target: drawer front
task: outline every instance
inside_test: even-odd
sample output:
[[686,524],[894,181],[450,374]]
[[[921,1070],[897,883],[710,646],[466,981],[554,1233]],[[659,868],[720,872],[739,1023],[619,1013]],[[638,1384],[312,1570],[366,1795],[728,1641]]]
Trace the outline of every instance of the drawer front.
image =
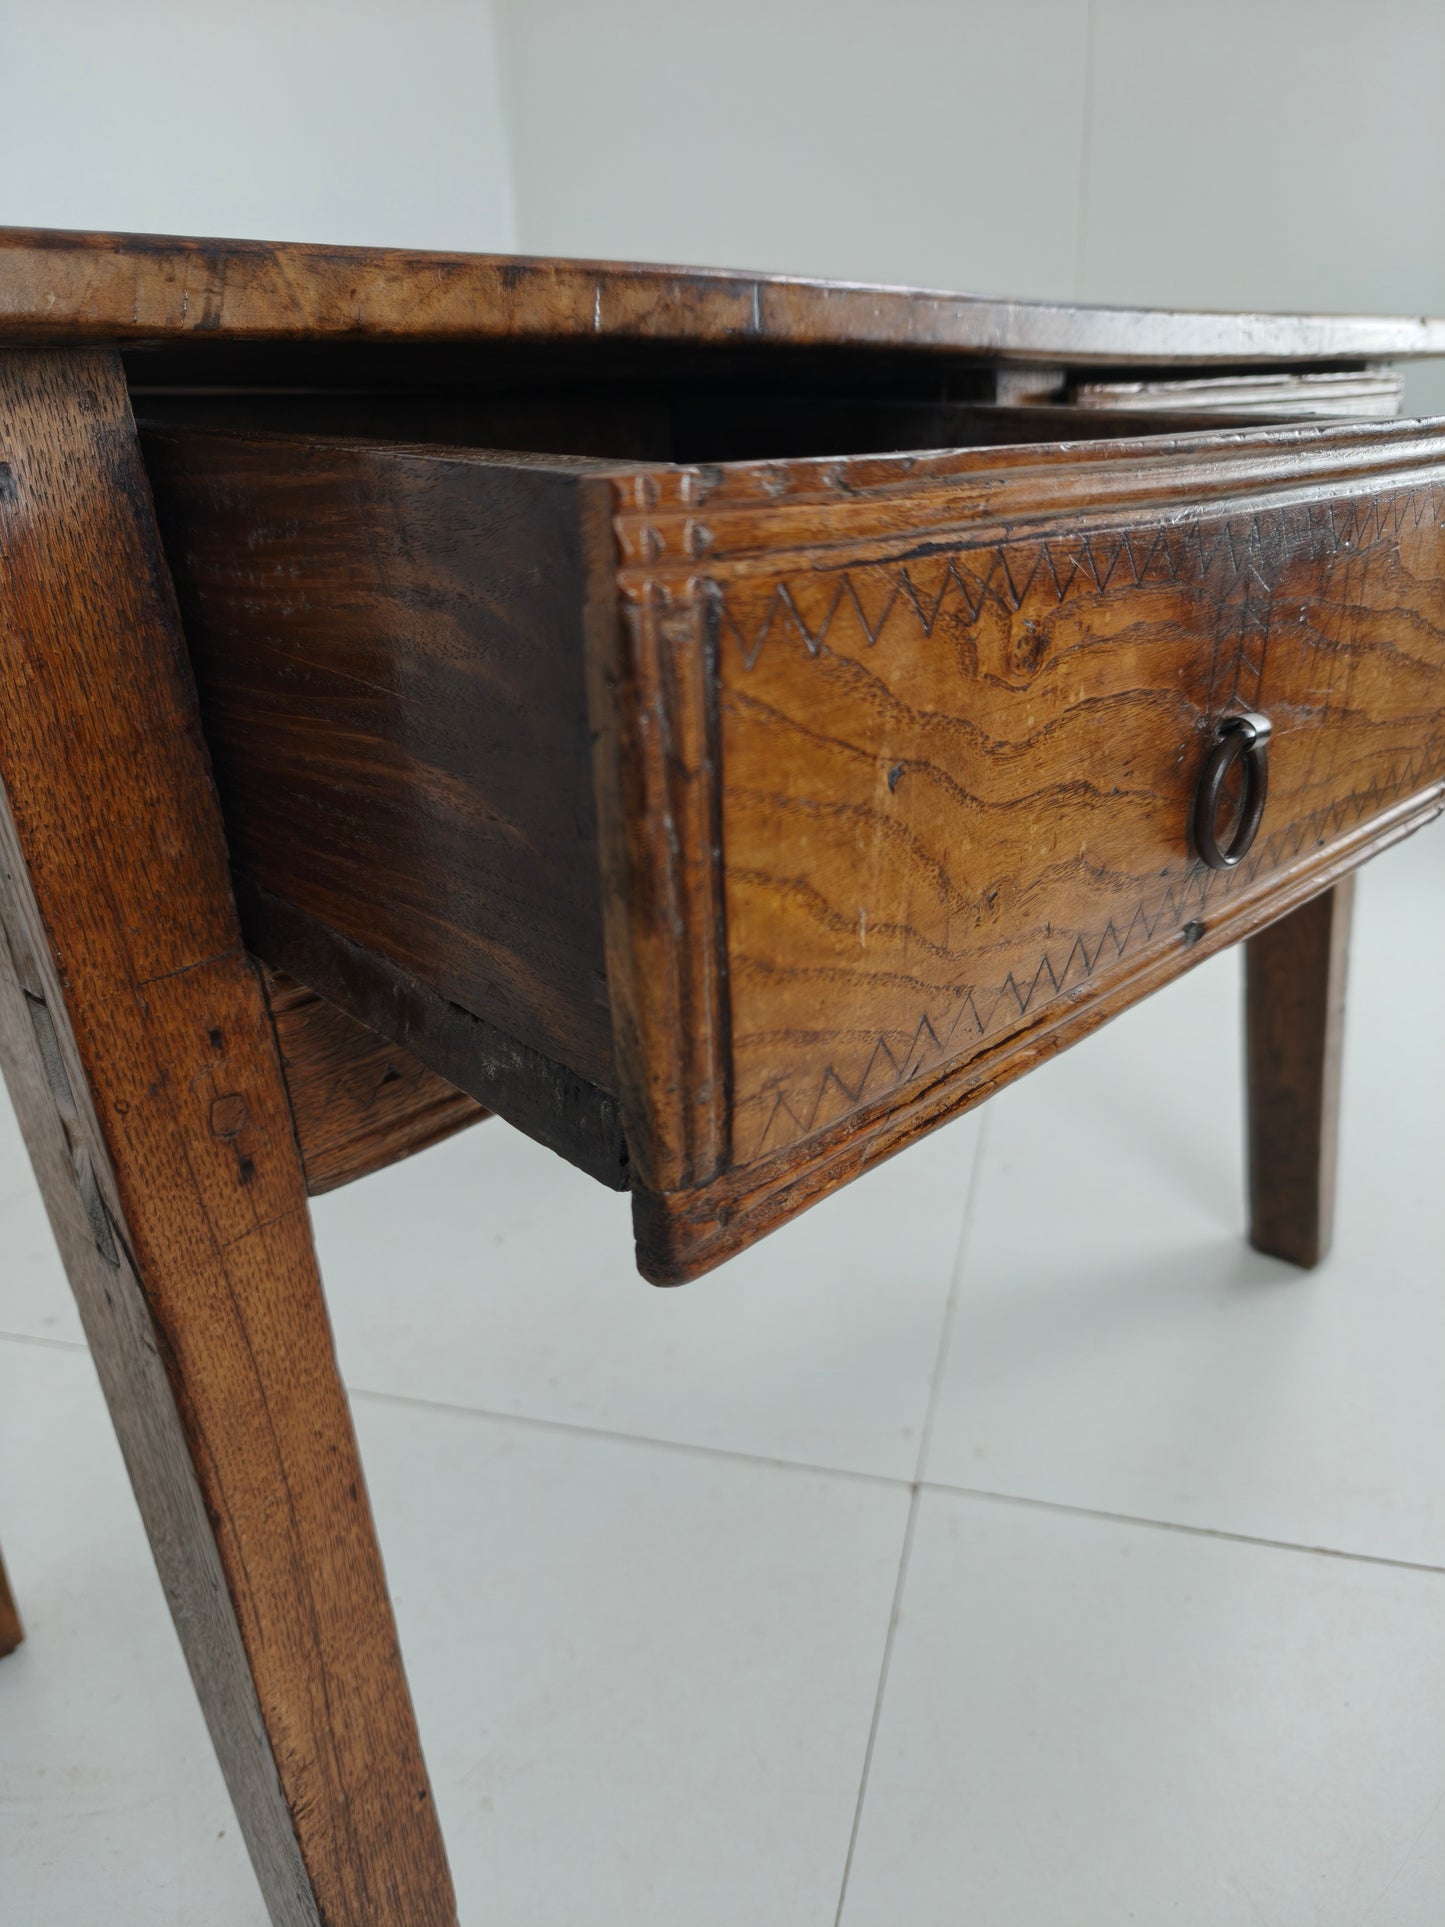
[[[717,1010],[712,1081],[700,1066],[696,1020],[676,1087],[729,1093],[707,1118],[680,1117],[694,1184],[643,1217],[654,1272],[683,1276],[1029,1064],[1077,1023],[1094,1021],[1315,890],[1341,869],[1437,810],[1445,764],[1445,485],[1440,437],[1394,426],[958,457],[845,464],[802,463],[642,479],[618,521],[632,624],[669,667],[677,739],[693,683],[706,685],[688,783],[711,791],[713,815],[690,794],[691,841],[716,823],[708,881],[684,879],[694,955],[709,958],[716,982],[688,1008]],[[1233,871],[1208,869],[1190,846],[1192,800],[1221,719],[1251,709],[1271,718],[1268,803],[1254,849]],[[677,674],[701,651],[706,677]]]

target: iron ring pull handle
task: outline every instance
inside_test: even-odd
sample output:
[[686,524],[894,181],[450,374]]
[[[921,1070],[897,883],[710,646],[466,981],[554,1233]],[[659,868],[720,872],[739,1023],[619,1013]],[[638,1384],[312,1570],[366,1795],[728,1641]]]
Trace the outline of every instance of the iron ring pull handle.
[[[1268,778],[1268,745],[1272,727],[1268,718],[1255,712],[1228,716],[1219,725],[1216,741],[1201,773],[1193,810],[1193,838],[1198,854],[1211,869],[1227,870],[1237,865],[1250,850],[1259,829],[1266,802]],[[1224,785],[1234,765],[1243,758],[1244,786],[1235,833],[1226,847],[1220,845],[1217,834],[1217,818]]]

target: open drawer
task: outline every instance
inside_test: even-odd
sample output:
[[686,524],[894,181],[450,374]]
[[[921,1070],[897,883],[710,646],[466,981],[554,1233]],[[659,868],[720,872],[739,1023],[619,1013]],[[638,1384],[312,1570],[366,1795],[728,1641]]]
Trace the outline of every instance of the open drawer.
[[[1082,421],[979,408],[970,446],[923,454],[776,454],[760,459],[615,460],[157,422],[143,439],[197,676],[251,946],[634,1200],[640,1268],[659,1283],[692,1277],[1210,953],[1282,914],[1441,808],[1445,746],[1445,424],[1219,428],[1180,434],[1164,419]],[[1194,822],[1201,780],[1246,712],[1271,723],[1248,761],[1268,788],[1254,845],[1232,868],[1209,867]]]

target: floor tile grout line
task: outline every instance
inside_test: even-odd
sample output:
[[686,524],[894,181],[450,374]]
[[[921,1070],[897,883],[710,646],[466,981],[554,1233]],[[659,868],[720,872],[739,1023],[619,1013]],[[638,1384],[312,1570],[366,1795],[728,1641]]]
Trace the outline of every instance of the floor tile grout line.
[[922,1487],[915,1483],[910,1488],[909,1505],[867,1737],[833,1927],[841,1927],[861,1823],[861,1819],[876,1745],[909,1568]]
[[[603,1426],[362,1386],[347,1383],[348,1398],[496,1423],[511,1424],[699,1456],[768,1467],[779,1470],[908,1490],[912,1482],[906,1476],[800,1459],[791,1459],[745,1449],[636,1433]],[[67,1340],[35,1334],[0,1330],[0,1343],[9,1342],[76,1354],[89,1354],[85,1340]]]
[[[618,1431],[605,1427],[348,1385],[349,1397],[504,1424],[511,1424],[793,1472],[920,1492],[925,1490],[988,1502],[1110,1522],[1385,1568],[1445,1575],[1445,1561],[1439,1564],[1236,1531],[1020,1494],[962,1485],[939,1478],[910,1480],[900,1476],[664,1437]],[[0,1329],[0,1344],[11,1343],[77,1355],[90,1353],[86,1342]]]
[[912,1483],[907,1477],[797,1459],[789,1459],[739,1448],[623,1431],[602,1426],[532,1414],[507,1411],[348,1384],[349,1398],[491,1422],[516,1425],[653,1449],[771,1468],[783,1471],[910,1490]]
[[841,1927],[881,1719],[910,1563],[932,1432],[938,1406],[964,1268],[983,1161],[987,1129],[987,1116],[981,1119],[970,1169],[933,1367],[910,1491],[909,1505],[875,1693],[833,1926]]
[[942,1480],[923,1480],[922,1489],[1004,1506],[1013,1506],[1179,1534],[1220,1540],[1237,1544],[1387,1568],[1445,1575],[1445,1565],[1287,1540],[1145,1515],[1139,1515],[1032,1496],[953,1484]]
[[[783,1471],[908,1490],[912,1486],[909,1477],[801,1459],[791,1459],[739,1448],[630,1432],[599,1425],[391,1391],[347,1383],[346,1390],[351,1399],[502,1424],[510,1424],[650,1448],[767,1467]],[[76,1354],[88,1354],[89,1346],[82,1340],[66,1340],[34,1334],[0,1330],[0,1343],[9,1342]]]
[[38,1334],[0,1330],[0,1341],[75,1353],[89,1353],[89,1347],[85,1340],[65,1339]]
[[944,1312],[915,1466],[913,1483],[916,1490],[927,1483],[927,1471],[945,1374],[951,1352],[958,1308],[988,1138],[988,1118],[986,1113],[980,1122]]

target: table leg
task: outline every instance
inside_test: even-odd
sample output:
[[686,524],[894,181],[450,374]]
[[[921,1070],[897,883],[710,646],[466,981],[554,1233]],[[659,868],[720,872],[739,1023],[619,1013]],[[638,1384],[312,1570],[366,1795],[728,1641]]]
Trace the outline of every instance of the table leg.
[[4,1657],[15,1650],[24,1638],[23,1630],[2,1558],[0,1561],[0,1657]]
[[1332,1230],[1345,987],[1354,880],[1351,875],[1249,940],[1246,946],[1246,1049],[1251,1242],[1257,1249],[1307,1268],[1318,1264],[1329,1249]]
[[316,1265],[302,1171],[275,1042],[254,968],[243,952],[185,656],[118,358],[108,351],[11,350],[0,355],[0,1054],[177,1626],[272,1920],[288,1927],[454,1927],[455,1908]]

